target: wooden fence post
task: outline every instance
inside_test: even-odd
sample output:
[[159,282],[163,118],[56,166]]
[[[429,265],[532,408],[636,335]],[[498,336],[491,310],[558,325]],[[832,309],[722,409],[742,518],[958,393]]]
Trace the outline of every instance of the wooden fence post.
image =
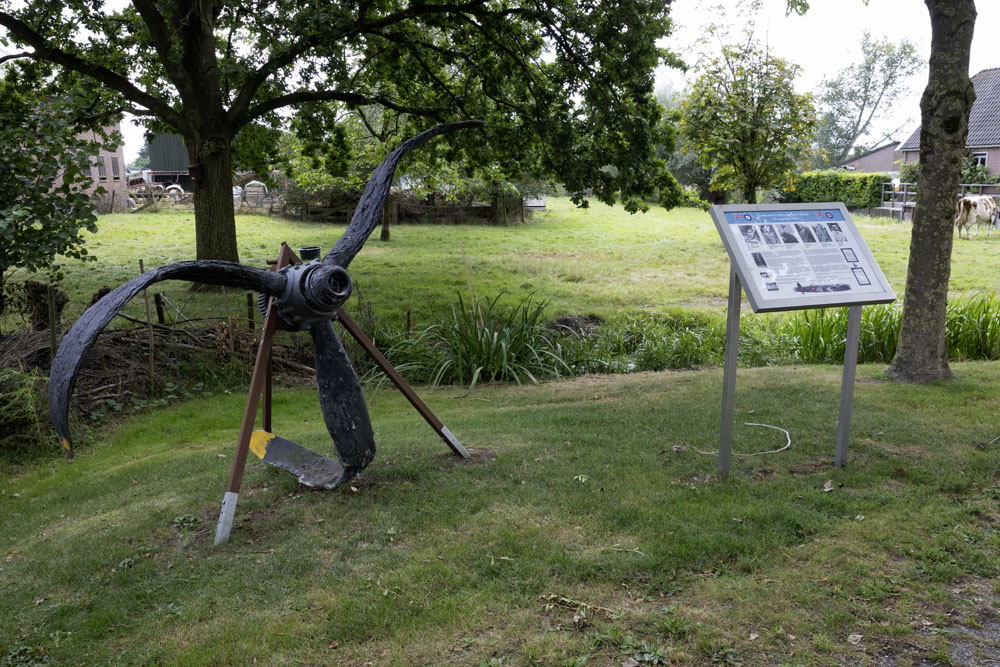
[[246,292],[247,310],[247,319],[248,329],[254,330],[255,326],[255,322],[256,300],[253,292]]
[[[148,334],[149,348],[148,363],[149,381],[150,397],[154,392],[154,343],[154,332],[150,304],[148,293],[146,289],[142,290],[145,307],[146,319],[148,327]],[[143,260],[139,258],[140,275],[145,273]]]

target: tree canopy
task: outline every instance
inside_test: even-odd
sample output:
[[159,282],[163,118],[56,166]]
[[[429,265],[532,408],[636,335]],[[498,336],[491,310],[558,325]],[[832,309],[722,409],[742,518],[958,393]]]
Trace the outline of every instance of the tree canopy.
[[3,286],[10,273],[16,269],[47,273],[51,280],[62,276],[55,261],[58,255],[79,259],[88,259],[82,231],[97,232],[94,195],[85,190],[92,185],[91,167],[94,157],[108,138],[100,134],[82,134],[94,118],[89,101],[71,95],[61,96],[55,92],[49,68],[20,63],[0,65],[0,144],[5,149],[0,152],[0,314],[4,307]]
[[816,143],[824,163],[837,165],[847,159],[860,140],[867,139],[868,143],[862,148],[866,150],[874,147],[890,137],[901,128],[892,128],[881,134],[870,134],[877,124],[885,118],[897,100],[909,93],[906,80],[920,69],[922,63],[912,42],[904,38],[898,44],[875,39],[865,30],[861,44],[862,58],[840,70],[835,77],[824,81],[819,96],[821,111],[820,123]]
[[720,55],[705,64],[703,72],[682,104],[681,136],[705,168],[715,168],[712,186],[736,189],[746,203],[756,203],[756,189],[789,183],[794,171],[806,162],[816,125],[813,101],[811,95],[795,93],[793,83],[799,67],[774,56],[750,39],[743,46],[724,46]]
[[65,2],[0,0],[0,24],[28,56],[77,72],[118,95],[122,108],[144,119],[152,130],[170,128],[182,135],[198,170],[195,199],[198,258],[237,260],[235,228],[230,191],[234,149],[256,157],[274,150],[291,107],[306,115],[322,113],[321,102],[356,109],[373,104],[400,114],[408,134],[438,122],[476,118],[487,122],[482,135],[449,138],[444,155],[471,165],[490,165],[511,174],[550,175],[563,183],[581,201],[584,190],[609,203],[619,194],[630,212],[644,208],[641,200],[673,185],[654,151],[665,130],[653,93],[653,70],[663,62],[679,64],[676,58],[656,44],[670,29],[667,0],[615,0],[608,2],[486,0],[444,1],[329,2],[314,0],[135,0],[120,10],[101,0],[69,0]]

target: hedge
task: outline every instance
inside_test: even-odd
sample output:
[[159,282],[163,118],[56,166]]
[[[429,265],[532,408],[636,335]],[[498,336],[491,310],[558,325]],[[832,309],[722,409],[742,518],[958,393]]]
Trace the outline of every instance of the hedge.
[[875,208],[881,205],[882,184],[891,181],[892,177],[887,173],[862,173],[839,170],[808,171],[800,175],[796,181],[794,190],[782,191],[778,194],[779,201],[786,203],[831,202],[843,202],[848,209]]

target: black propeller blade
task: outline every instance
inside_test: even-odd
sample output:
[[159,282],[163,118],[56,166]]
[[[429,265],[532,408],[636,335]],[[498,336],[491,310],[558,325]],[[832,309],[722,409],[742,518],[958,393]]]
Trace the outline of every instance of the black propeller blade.
[[173,279],[187,280],[201,283],[232,286],[251,289],[274,296],[280,296],[285,290],[286,277],[280,274],[229,262],[209,261],[187,261],[164,266],[145,273],[113,290],[84,312],[62,339],[50,369],[49,396],[50,415],[62,445],[68,455],[73,456],[68,420],[69,403],[78,373],[85,357],[104,328],[125,304],[143,289],[156,282]]
[[344,467],[344,479],[348,481],[371,463],[375,453],[374,435],[359,379],[331,323],[327,320],[317,323],[310,328],[314,346],[318,391],[322,412],[329,434],[333,439],[337,455]]
[[[343,474],[339,474],[338,465],[326,466],[335,473],[321,485],[331,488],[354,477],[372,461],[375,449],[372,427],[358,378],[330,322],[336,311],[350,296],[351,280],[346,269],[380,221],[396,167],[405,154],[435,136],[460,129],[483,126],[482,121],[464,121],[439,125],[408,140],[390,154],[373,173],[346,231],[322,261],[285,267],[275,273],[227,262],[193,261],[171,264],[148,272],[114,290],[85,312],[63,339],[51,369],[49,394],[50,412],[63,446],[72,457],[72,447],[68,422],[69,401],[83,360],[105,326],[130,299],[148,285],[164,280],[175,279],[252,289],[275,298],[278,315],[290,329],[311,331],[315,350],[318,391],[324,419],[342,464]],[[274,457],[281,458],[279,452],[298,452],[294,443],[263,434],[274,441]],[[312,456],[305,455],[304,465],[313,466],[322,455],[299,448]],[[266,441],[259,447],[264,452]]]

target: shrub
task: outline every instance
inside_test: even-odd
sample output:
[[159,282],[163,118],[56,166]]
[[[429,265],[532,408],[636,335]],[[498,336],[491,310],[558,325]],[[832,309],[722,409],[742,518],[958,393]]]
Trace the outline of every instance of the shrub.
[[886,173],[862,173],[840,170],[809,171],[801,174],[796,181],[794,190],[779,192],[779,200],[786,203],[827,202],[843,202],[848,209],[871,208],[878,207],[881,203],[882,184],[891,181],[891,176]]
[[991,173],[985,165],[975,163],[970,156],[966,156],[962,161],[961,183],[968,184],[994,184],[1000,182],[1000,175]]
[[900,182],[917,184],[919,182],[920,172],[920,167],[919,162],[905,162],[897,161],[900,167],[899,172],[899,178]]

